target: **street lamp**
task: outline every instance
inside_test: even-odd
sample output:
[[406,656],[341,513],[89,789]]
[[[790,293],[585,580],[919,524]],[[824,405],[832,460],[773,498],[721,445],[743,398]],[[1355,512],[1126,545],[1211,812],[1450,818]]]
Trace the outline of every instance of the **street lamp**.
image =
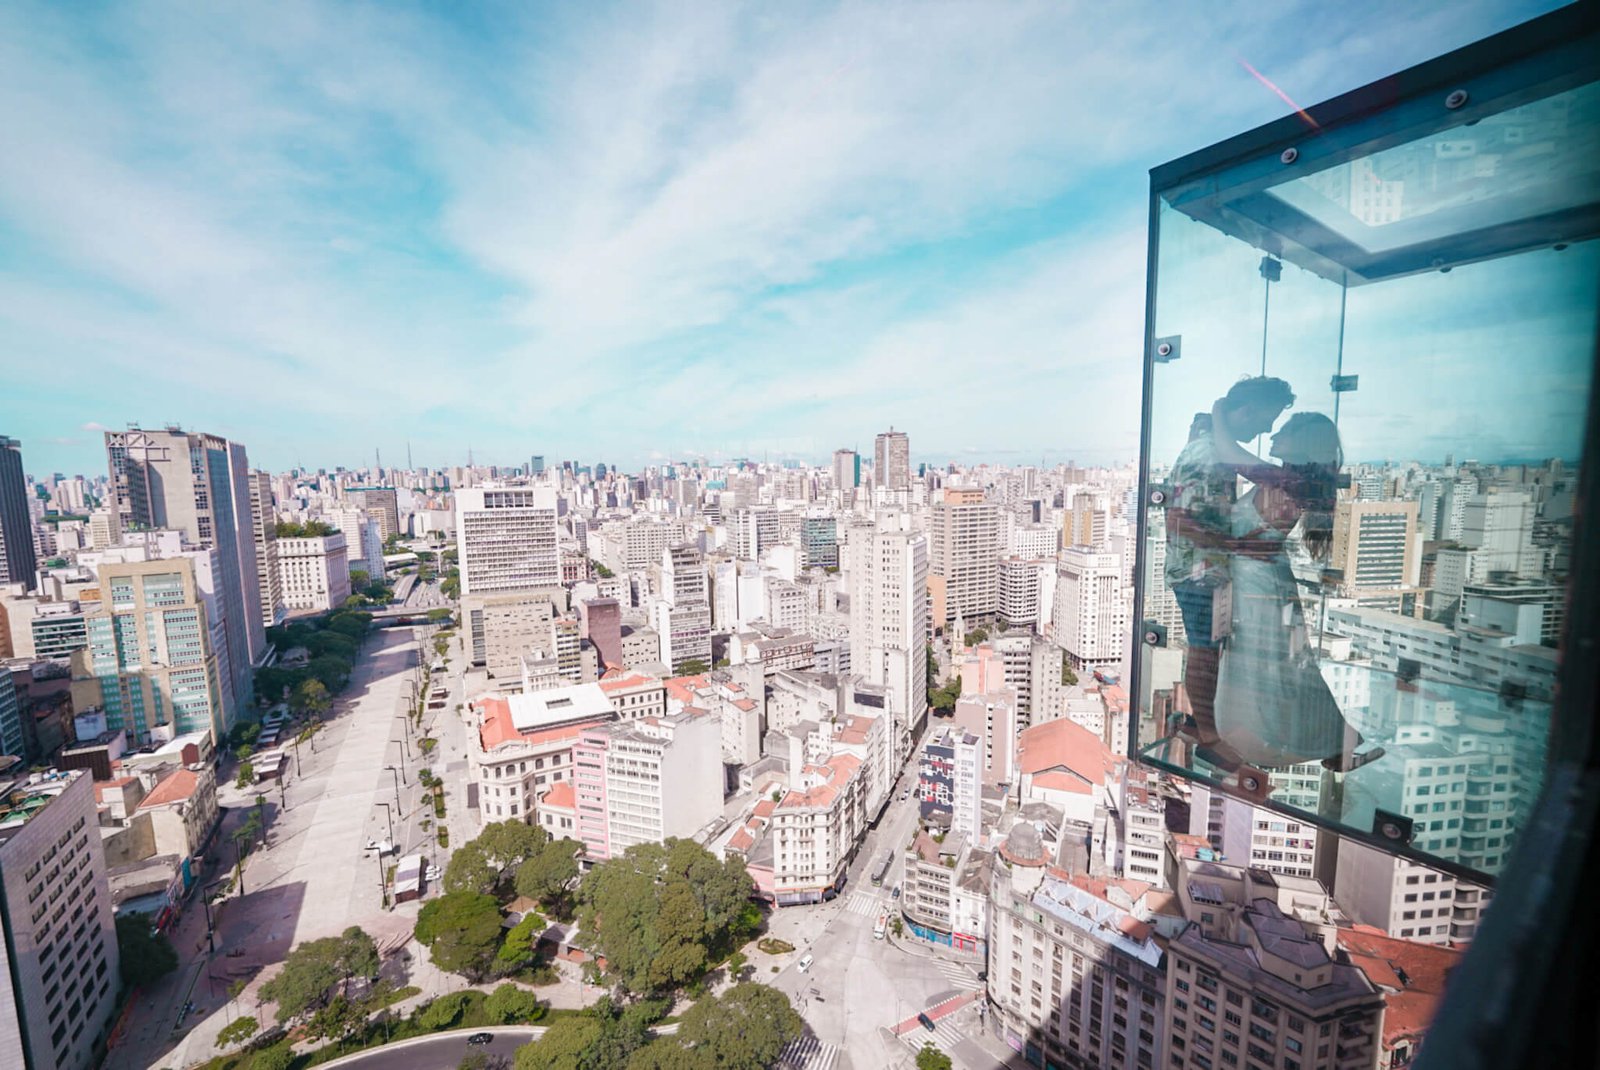
[[376,805],[384,807],[388,821],[389,833],[389,841],[392,845],[394,841],[393,812],[390,806],[387,802],[377,801]]
[[403,809],[400,800],[400,774],[395,766],[384,766],[385,770],[390,771],[394,777],[395,805],[396,810],[403,814]]
[[408,775],[405,771],[405,759],[408,749],[406,741],[402,738],[397,738],[391,737],[390,742],[399,744],[402,748],[400,753],[401,769],[404,778],[409,781]]

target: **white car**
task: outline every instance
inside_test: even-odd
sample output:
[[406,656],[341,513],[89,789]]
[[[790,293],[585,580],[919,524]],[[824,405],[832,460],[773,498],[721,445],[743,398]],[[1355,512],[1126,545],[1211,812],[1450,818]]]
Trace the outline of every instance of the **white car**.
[[814,956],[810,953],[806,953],[799,961],[797,965],[798,971],[802,973],[806,972],[814,962]]
[[365,845],[364,850],[369,851],[376,851],[380,854],[388,854],[394,849],[392,844],[386,841],[378,841],[369,839]]
[[426,879],[431,882],[436,882],[440,880],[441,876],[440,870],[434,866],[430,866],[426,872]]

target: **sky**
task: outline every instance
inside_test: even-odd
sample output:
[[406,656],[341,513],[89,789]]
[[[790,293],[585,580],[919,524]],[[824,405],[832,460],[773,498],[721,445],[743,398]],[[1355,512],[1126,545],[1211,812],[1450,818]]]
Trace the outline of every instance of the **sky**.
[[869,451],[876,431],[906,429],[918,462],[1111,463],[1136,457],[1150,167],[1290,112],[1244,63],[1305,106],[1522,21],[1556,5],[1530,2],[1405,2],[799,4],[0,4],[0,433],[20,439],[28,472],[104,472],[103,429],[174,423],[244,442],[256,467],[398,464],[524,463],[530,455],[636,467],[674,457],[822,459],[837,446]]

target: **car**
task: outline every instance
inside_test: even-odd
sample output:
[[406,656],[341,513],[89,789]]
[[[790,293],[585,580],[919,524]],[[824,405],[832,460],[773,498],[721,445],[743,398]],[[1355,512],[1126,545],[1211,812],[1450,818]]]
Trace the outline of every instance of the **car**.
[[799,961],[797,965],[798,971],[802,973],[806,972],[814,962],[814,955],[810,953],[806,953]]
[[924,1012],[918,1014],[917,1019],[928,1031],[935,1031],[935,1025],[932,1019]]
[[897,884],[892,888],[891,895],[891,900],[897,900],[901,897],[902,891],[901,886]]
[[491,1043],[494,1039],[493,1034],[488,1032],[479,1032],[470,1035],[467,1039],[468,1045],[483,1045]]

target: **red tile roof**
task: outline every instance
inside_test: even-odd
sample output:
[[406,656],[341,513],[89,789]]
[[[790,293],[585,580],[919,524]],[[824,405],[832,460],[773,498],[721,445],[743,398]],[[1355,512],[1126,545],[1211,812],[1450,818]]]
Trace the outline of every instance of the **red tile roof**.
[[1404,1040],[1415,1043],[1421,1040],[1438,1008],[1448,976],[1465,954],[1462,950],[1390,937],[1371,926],[1358,925],[1337,930],[1337,945],[1348,954],[1352,964],[1362,969],[1374,984],[1387,990],[1383,1045],[1388,1050]]
[[620,670],[613,670],[599,681],[599,687],[608,692],[649,686],[653,685],[660,686],[662,682],[653,677],[640,673],[622,674]]
[[1070,772],[1091,785],[1103,785],[1109,779],[1115,763],[1111,751],[1098,736],[1069,719],[1062,718],[1024,729],[1018,736],[1018,769],[1024,775],[1060,771]]
[[752,812],[754,816],[761,817],[770,817],[776,807],[777,803],[769,797],[761,800],[755,805]]
[[143,810],[187,800],[193,796],[199,785],[199,775],[194,771],[179,768],[163,780],[141,800],[136,809]]
[[574,809],[576,804],[573,784],[565,779],[554,783],[539,799],[539,807]]
[[479,732],[481,746],[486,751],[491,751],[496,747],[509,742],[519,742],[535,745],[568,739],[575,740],[582,729],[601,722],[597,719],[578,721],[569,724],[527,732],[520,732],[513,723],[510,705],[506,699],[490,697],[479,700],[476,704],[482,716]]

